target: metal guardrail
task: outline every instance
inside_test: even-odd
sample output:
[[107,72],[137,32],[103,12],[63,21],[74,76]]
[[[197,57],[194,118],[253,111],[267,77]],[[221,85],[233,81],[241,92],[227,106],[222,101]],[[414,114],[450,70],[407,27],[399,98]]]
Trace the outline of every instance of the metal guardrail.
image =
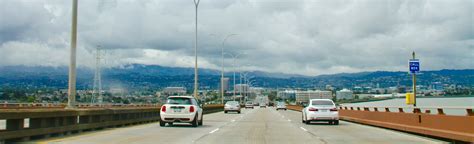
[[[472,107],[415,107],[374,107],[340,106],[339,111],[340,118],[343,120],[359,123],[402,131],[447,139],[455,141],[469,142],[474,143],[474,116]],[[449,115],[443,112],[448,109],[465,109],[466,115]],[[291,105],[286,107],[292,110],[301,111],[302,107],[300,106]],[[430,109],[436,109],[438,114],[433,114]],[[404,111],[405,108],[412,108],[414,111]],[[425,109],[424,113],[421,109]]]
[[[128,107],[129,105],[126,107],[121,107],[103,108],[105,107],[95,108],[88,107],[85,109],[61,109],[39,108],[34,109],[30,108],[26,109],[0,109],[0,120],[6,121],[6,127],[4,130],[0,130],[0,143],[8,142],[27,141],[31,139],[46,138],[52,136],[58,136],[67,135],[73,133],[78,133],[84,131],[94,130],[113,127],[118,127],[159,121],[160,106],[156,105],[150,105],[147,107],[139,107],[135,104],[134,107]],[[204,108],[204,114],[208,114],[214,112],[223,111],[224,105],[206,105]],[[28,126],[25,128],[25,122],[28,118]]]
[[[28,109],[47,108],[65,108],[67,104],[61,103],[0,103],[0,109]],[[79,108],[104,108],[123,107],[160,107],[160,105],[158,104],[112,104],[108,103],[102,104],[79,103],[75,105]]]

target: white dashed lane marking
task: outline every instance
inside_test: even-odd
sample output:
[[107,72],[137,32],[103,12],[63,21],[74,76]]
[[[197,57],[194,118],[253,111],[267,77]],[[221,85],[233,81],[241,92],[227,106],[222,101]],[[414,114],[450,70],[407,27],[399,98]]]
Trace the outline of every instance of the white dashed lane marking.
[[305,129],[306,128],[300,127],[303,131],[309,131]]
[[219,130],[219,128],[215,129],[213,131],[209,132],[211,134]]

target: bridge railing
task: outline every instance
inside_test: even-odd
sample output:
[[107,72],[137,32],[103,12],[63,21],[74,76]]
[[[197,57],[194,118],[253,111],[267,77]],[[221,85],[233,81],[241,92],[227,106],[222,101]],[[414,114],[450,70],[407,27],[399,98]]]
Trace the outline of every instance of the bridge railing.
[[[58,109],[44,108],[10,109],[0,109],[0,125],[4,124],[4,129],[0,128],[0,143],[5,142],[27,141],[31,139],[46,138],[52,136],[59,136],[99,129],[124,126],[159,121],[160,105],[132,105],[120,106],[116,105],[109,107],[102,107],[89,106],[85,107],[79,106],[79,109]],[[205,114],[221,111],[223,111],[223,105],[207,105],[203,108]]]
[[[0,103],[0,109],[28,109],[47,108],[65,108],[67,104],[63,103]],[[124,107],[160,107],[160,105],[158,104],[115,104],[109,103],[99,104],[83,103],[79,103],[75,105],[79,108],[105,108]]]
[[[393,107],[371,107],[349,106],[339,106],[339,111],[340,119],[348,121],[370,125],[380,127],[398,130],[413,133],[452,140],[457,141],[470,142],[474,142],[474,116],[472,107]],[[448,110],[464,111],[465,113],[460,115],[458,114],[446,114],[447,109]],[[288,106],[288,109],[299,111],[303,108],[300,106]],[[412,109],[409,111],[406,109]],[[434,109],[437,112],[433,112]]]

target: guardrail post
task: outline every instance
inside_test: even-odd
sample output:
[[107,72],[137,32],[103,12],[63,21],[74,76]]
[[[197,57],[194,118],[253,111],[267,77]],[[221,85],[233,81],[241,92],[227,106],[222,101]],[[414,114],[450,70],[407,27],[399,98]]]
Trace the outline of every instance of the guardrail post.
[[439,108],[437,109],[438,115],[445,115],[445,114],[442,108]]
[[474,114],[473,109],[466,109],[467,115],[468,116],[474,116]]
[[364,107],[364,109],[363,107],[364,111],[370,111],[368,107]]
[[404,113],[404,112],[403,108],[398,108],[398,109],[400,113]]
[[413,111],[413,113],[421,113],[421,112],[420,108],[414,108]]

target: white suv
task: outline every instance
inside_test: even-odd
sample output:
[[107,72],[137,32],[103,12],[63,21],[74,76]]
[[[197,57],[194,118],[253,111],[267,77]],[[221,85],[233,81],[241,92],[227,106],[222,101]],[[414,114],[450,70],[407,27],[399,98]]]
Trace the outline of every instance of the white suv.
[[164,127],[167,122],[170,126],[171,125],[175,122],[182,123],[191,123],[193,127],[196,127],[203,124],[203,110],[201,106],[195,98],[191,96],[169,96],[166,103],[161,107],[160,118],[161,118],[160,122],[160,126]]
[[338,125],[339,123],[339,116],[338,111],[333,101],[329,99],[311,99],[308,106],[305,107],[302,111],[302,122],[308,124],[313,121],[328,121],[330,125],[331,124]]

